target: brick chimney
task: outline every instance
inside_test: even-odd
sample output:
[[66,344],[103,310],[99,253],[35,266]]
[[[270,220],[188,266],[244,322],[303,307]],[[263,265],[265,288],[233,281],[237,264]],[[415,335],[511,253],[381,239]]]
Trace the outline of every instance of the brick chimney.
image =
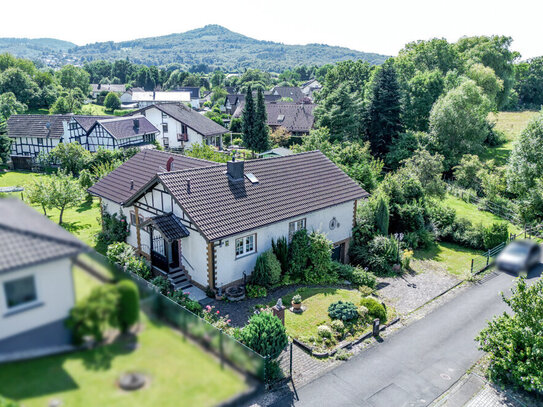
[[171,155],[167,161],[166,165],[166,169],[169,173],[171,171],[172,167],[172,166],[174,159]]

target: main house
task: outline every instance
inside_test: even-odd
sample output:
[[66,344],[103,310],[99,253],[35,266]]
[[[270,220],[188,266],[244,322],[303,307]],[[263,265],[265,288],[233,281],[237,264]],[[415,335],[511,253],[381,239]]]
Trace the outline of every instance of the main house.
[[81,252],[91,250],[71,234],[16,198],[0,199],[0,360],[20,352],[38,352],[48,349],[56,349],[70,344],[70,333],[63,324],[75,302],[75,294],[72,273],[72,259]]
[[111,214],[122,212],[130,221],[130,233],[127,242],[136,248],[137,252],[150,260],[155,271],[163,273],[178,289],[194,285],[200,288],[209,287],[214,290],[241,282],[252,273],[258,254],[270,249],[273,238],[290,237],[301,228],[323,232],[334,243],[334,257],[342,262],[346,260],[358,200],[366,198],[368,194],[319,151],[310,152],[263,160],[239,161],[220,164],[159,151],[151,150],[139,153],[90,188],[89,192],[101,198],[103,210]]
[[136,111],[132,114],[142,115],[158,129],[157,138],[164,148],[183,150],[190,147],[193,143],[213,145],[221,149],[223,144],[222,139],[223,135],[230,131],[212,120],[181,103],[161,103],[148,106],[142,109]]
[[11,151],[11,159],[15,169],[31,169],[36,158],[41,153],[48,153],[60,143],[66,143],[77,142],[90,151],[95,151],[100,147],[111,149],[142,146],[152,144],[159,132],[144,116],[127,117],[107,116],[91,116],[67,114],[63,115],[12,115],[7,121],[8,135],[12,140]]

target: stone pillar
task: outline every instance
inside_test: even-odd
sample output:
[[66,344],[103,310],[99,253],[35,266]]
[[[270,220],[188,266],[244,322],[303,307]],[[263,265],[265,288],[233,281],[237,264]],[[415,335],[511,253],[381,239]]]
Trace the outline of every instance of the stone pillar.
[[285,325],[285,308],[282,304],[282,300],[283,299],[279,298],[276,305],[272,307],[272,312],[274,316],[278,317],[283,325]]

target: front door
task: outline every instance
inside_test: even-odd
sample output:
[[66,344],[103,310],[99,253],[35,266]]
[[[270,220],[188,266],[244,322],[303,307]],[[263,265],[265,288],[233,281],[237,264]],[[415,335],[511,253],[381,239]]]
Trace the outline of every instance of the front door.
[[179,261],[179,242],[174,240],[171,244],[171,260],[170,267],[175,268],[179,267],[180,262]]
[[335,245],[332,251],[332,260],[340,262],[344,262],[345,243],[340,243],[342,244]]
[[168,265],[165,241],[161,236],[155,236],[152,238],[151,255],[151,260],[153,265],[164,271],[168,272]]

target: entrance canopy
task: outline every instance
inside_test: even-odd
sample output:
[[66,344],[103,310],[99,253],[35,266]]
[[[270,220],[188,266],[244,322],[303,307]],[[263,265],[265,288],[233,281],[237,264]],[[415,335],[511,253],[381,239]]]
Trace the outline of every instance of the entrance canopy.
[[151,225],[162,234],[165,239],[171,242],[179,239],[185,237],[189,236],[189,231],[173,213],[170,213],[165,215],[161,215],[150,218],[143,222],[142,226]]

